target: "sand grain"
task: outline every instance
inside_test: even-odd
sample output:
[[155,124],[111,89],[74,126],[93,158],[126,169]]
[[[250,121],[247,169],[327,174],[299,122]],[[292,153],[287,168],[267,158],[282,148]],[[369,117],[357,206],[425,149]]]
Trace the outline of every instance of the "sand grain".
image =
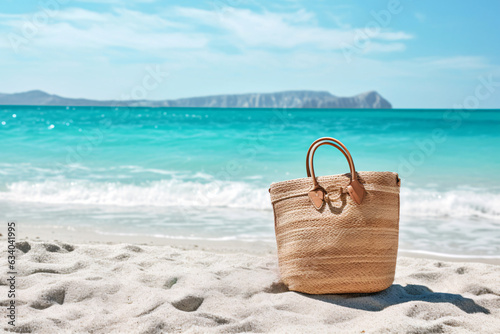
[[[442,333],[500,333],[500,266],[477,263],[455,263],[435,260],[401,257],[398,261],[396,281],[388,290],[374,294],[312,296],[289,291],[280,281],[275,255],[255,255],[244,253],[221,253],[197,250],[185,250],[168,246],[151,246],[127,244],[74,244],[28,240],[18,243],[17,275],[17,295],[18,315],[16,329],[9,327],[4,319],[2,327],[6,332],[29,333],[175,333],[179,332],[202,333],[278,332],[287,333]],[[6,293],[2,293],[0,301],[2,306],[7,305]],[[0,283],[6,285],[7,275],[2,275]],[[6,264],[2,263],[2,273],[7,272]]]

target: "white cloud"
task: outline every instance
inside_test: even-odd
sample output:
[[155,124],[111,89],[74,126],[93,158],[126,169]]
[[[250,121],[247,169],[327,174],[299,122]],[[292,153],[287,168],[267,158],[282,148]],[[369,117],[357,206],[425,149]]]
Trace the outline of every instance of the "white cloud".
[[120,8],[113,9],[112,12],[104,13],[96,12],[78,8],[69,8],[66,10],[62,11],[57,14],[56,20],[65,21],[81,25],[86,25],[94,23],[104,24],[111,26],[125,25],[130,28],[134,28],[138,31],[150,31],[156,29],[169,28],[175,28],[184,29],[188,27],[187,25],[163,18],[161,16],[154,14],[147,14],[137,11]]
[[[40,51],[47,48],[57,48],[61,50],[72,51],[89,48],[100,49],[105,52],[108,47],[122,47],[144,52],[155,50],[178,48],[193,49],[206,47],[208,41],[207,37],[201,33],[190,31],[185,31],[186,25],[169,20],[154,14],[147,14],[125,9],[117,9],[107,13],[102,13],[76,8],[67,8],[55,12],[51,18],[43,23],[38,23],[29,16],[21,17],[17,15],[3,15],[5,19],[0,25],[8,26],[9,30],[5,35],[11,36],[15,35],[27,41],[21,45],[30,51],[36,50]],[[0,46],[4,47],[11,44],[4,41]],[[30,27],[31,34],[26,34],[26,27]]]
[[[252,47],[267,47],[292,48],[305,45],[312,46],[322,49],[341,49],[344,44],[352,45],[358,40],[400,41],[411,39],[412,35],[399,31],[395,32],[381,28],[378,33],[370,34],[362,29],[335,29],[319,27],[314,22],[314,14],[301,10],[295,13],[277,13],[267,12],[259,13],[246,9],[229,8],[225,10],[217,12],[194,8],[182,7],[177,7],[174,12],[174,16],[187,18],[199,23],[222,29],[234,37],[234,42]],[[405,48],[389,46],[387,51],[398,51]],[[378,51],[384,50],[383,46],[379,45]]]
[[132,49],[140,51],[147,51],[177,48],[201,48],[205,46],[207,41],[203,36],[194,34],[186,34],[173,32],[169,33],[162,32],[158,33],[153,32],[143,33],[138,32],[125,26],[93,26],[86,29],[77,28],[67,23],[58,23],[47,28],[36,42],[36,46],[51,47],[60,47],[77,49],[82,48],[93,48],[97,49],[113,47],[120,47]]
[[[318,25],[314,14],[303,9],[293,12],[280,13],[264,11],[259,12],[228,6],[217,10],[208,10],[186,7],[175,7],[162,13],[149,14],[127,9],[117,8],[105,13],[78,8],[64,8],[55,12],[46,23],[39,25],[28,16],[12,15],[2,15],[0,26],[7,26],[10,31],[22,36],[27,25],[36,25],[35,33],[29,37],[28,50],[50,48],[70,49],[120,47],[132,49],[143,52],[180,48],[187,49],[194,49],[206,47],[211,43],[215,45],[242,49],[257,48],[272,48],[291,49],[303,47],[325,50],[339,50],[348,45],[354,45],[360,41],[368,41],[370,46],[362,49],[359,53],[401,51],[405,49],[404,41],[413,38],[408,33],[381,28],[376,34],[370,34],[362,29],[348,28],[325,28]],[[5,43],[0,43],[0,47],[5,47]]]
[[110,19],[113,19],[114,16],[111,14],[106,14],[98,12],[90,11],[85,9],[75,8],[67,8],[69,9],[62,10],[55,13],[54,19],[57,21],[71,21],[75,23],[82,24],[87,24],[91,22],[96,22],[100,23],[105,22]]

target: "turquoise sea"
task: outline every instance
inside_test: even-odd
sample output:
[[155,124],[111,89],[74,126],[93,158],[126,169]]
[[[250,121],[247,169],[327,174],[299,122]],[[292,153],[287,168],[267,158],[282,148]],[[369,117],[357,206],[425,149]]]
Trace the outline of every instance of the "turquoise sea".
[[[0,209],[4,221],[16,220],[21,230],[34,226],[52,229],[88,229],[104,234],[146,235],[183,239],[258,240],[274,242],[273,218],[268,191],[271,182],[305,177],[305,154],[310,144],[319,137],[330,136],[341,140],[351,152],[358,171],[392,171],[400,173],[402,179],[400,235],[400,249],[405,250],[467,256],[498,256],[500,252],[500,111],[404,110],[177,109],[173,108],[47,107],[3,107],[0,111]],[[344,156],[330,147],[323,147],[317,151],[315,162],[317,175],[341,174],[349,171]]]

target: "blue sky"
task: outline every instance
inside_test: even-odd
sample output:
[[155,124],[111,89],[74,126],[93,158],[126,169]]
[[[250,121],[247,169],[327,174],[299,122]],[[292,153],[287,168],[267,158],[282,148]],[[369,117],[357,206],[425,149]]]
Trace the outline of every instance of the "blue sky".
[[[197,1],[113,0],[58,0],[26,1],[2,0],[0,7],[0,92],[9,93],[38,89],[63,96],[99,99],[121,99],[131,95],[154,99],[166,99],[217,94],[279,91],[286,90],[326,90],[337,96],[350,96],[375,89],[397,108],[450,108],[469,103],[469,107],[500,108],[500,1],[440,1],[319,1],[284,0],[270,1],[223,0]],[[161,72],[161,79],[143,89],[145,79],[151,71]]]

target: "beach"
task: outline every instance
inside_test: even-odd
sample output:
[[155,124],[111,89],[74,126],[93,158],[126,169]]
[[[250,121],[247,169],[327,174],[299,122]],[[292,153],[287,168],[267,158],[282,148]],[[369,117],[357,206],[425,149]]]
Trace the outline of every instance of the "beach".
[[500,334],[500,68],[499,1],[478,4],[467,1],[248,1],[73,1],[51,0],[47,1],[3,1],[0,5],[0,60],[0,186],[0,333],[50,334],[273,333],[296,334],[393,333],[412,334],[461,333]]
[[[15,329],[2,323],[3,331],[22,333],[296,333],[497,333],[500,329],[500,267],[497,260],[489,260],[494,264],[399,256],[397,264],[396,277],[393,285],[385,291],[372,294],[335,295],[310,295],[289,291],[280,280],[275,245],[254,243],[178,242],[172,246],[166,239],[142,240],[135,243],[118,238],[88,241],[89,235],[72,236],[70,243],[64,240],[64,233],[52,238],[49,231],[36,231],[35,235],[18,240],[16,256],[17,321]],[[6,284],[6,262],[2,266],[2,285]],[[2,295],[2,304],[4,312],[8,300]],[[2,250],[3,259],[8,255]]]
[[[452,127],[439,110],[258,110],[154,108],[10,107],[2,107],[3,126],[0,134],[3,156],[0,166],[0,211],[3,215],[0,242],[3,259],[0,263],[2,291],[11,287],[8,283],[6,222],[16,222],[16,328],[9,327],[6,317],[0,327],[6,332],[29,333],[459,333],[500,333],[500,212],[497,207],[500,199],[499,156],[494,154],[499,142],[500,112],[484,111],[473,113],[459,128]],[[269,190],[270,183],[306,177],[304,158],[310,143],[322,135],[339,138],[350,150],[358,171],[396,171],[401,179],[398,262],[393,286],[376,294],[313,296],[290,291],[280,280]],[[339,152],[321,148],[316,155],[317,176],[347,173],[349,166]],[[12,299],[2,292],[0,298],[3,313]],[[445,140],[429,142],[436,129],[445,134]]]

